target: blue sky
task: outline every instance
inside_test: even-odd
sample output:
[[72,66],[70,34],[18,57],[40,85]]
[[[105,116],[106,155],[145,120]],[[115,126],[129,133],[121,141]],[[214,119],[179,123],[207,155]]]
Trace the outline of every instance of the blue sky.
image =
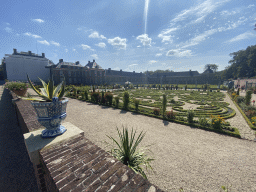
[[185,0],[181,1],[167,0],[129,0],[80,1],[76,0],[68,1],[50,1],[14,0],[1,2],[0,13],[0,57],[12,53],[15,47],[18,52],[29,50],[37,54],[45,53],[47,58],[57,64],[60,58],[70,62],[80,61],[83,66],[94,59],[104,69],[110,68],[116,70],[143,72],[147,70],[167,69],[178,71],[196,70],[201,73],[206,64],[219,64],[219,70],[225,69],[230,59],[229,54],[256,44],[256,33],[253,29],[256,22],[256,2],[252,0],[197,0],[193,1]]

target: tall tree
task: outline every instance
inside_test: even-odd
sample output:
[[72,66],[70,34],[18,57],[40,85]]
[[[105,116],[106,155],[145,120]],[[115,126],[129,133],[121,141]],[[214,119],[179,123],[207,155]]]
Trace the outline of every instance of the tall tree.
[[203,70],[207,70],[209,67],[212,71],[213,69],[214,74],[218,69],[218,65],[214,64],[207,64],[206,66],[205,64],[205,69]]

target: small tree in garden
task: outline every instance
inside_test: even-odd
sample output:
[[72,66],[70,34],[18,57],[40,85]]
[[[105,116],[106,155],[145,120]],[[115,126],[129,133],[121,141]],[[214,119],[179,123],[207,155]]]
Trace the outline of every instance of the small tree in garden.
[[185,92],[187,89],[187,85],[185,85]]
[[117,96],[116,98],[115,96],[115,100],[116,108],[118,108],[119,103],[119,99],[121,99]]
[[113,94],[109,92],[108,91],[105,95],[105,99],[109,106],[110,105],[111,107],[113,99]]
[[176,90],[178,90],[178,83],[176,86]]
[[165,110],[166,112],[167,100],[166,95],[164,93],[163,98],[163,117],[164,119]]
[[100,99],[100,93],[98,92],[92,92],[91,95],[91,101],[95,103],[96,103],[100,102],[99,97]]
[[101,104],[105,104],[105,100],[104,93],[102,90],[101,95]]
[[134,99],[135,109],[135,110],[137,113],[139,109],[138,109],[140,101],[139,99]]
[[124,93],[123,101],[124,105],[123,103],[124,106],[124,109],[128,109],[129,103],[129,94],[126,90]]
[[159,84],[158,88],[159,86],[159,91],[161,87]]
[[93,92],[95,92],[95,87],[93,85]]
[[167,118],[173,120],[176,118],[176,114],[175,111],[174,113],[172,109],[171,111],[166,113]]
[[88,91],[86,89],[84,92],[84,96],[85,100],[88,100]]
[[240,88],[238,88],[237,91],[236,95],[238,95],[239,97]]
[[250,90],[246,92],[245,101],[246,105],[250,105],[251,97],[252,97],[251,94],[252,96],[252,91]]
[[154,108],[153,110],[153,114],[156,115],[160,115],[160,109],[158,108]]
[[187,113],[187,117],[188,123],[193,123],[194,113],[194,111],[192,110],[188,110]]

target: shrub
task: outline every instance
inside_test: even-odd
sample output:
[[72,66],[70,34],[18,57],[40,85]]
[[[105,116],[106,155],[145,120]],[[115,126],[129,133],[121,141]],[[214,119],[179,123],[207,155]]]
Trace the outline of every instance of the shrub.
[[126,90],[124,93],[123,101],[124,105],[124,109],[128,109],[129,105],[129,94]]
[[238,103],[241,103],[245,101],[245,98],[241,96],[238,96],[236,99],[237,104]]
[[218,89],[217,92],[220,92],[220,89]]
[[101,102],[100,101],[100,93],[98,92],[92,92],[91,95],[91,101],[95,103]]
[[238,87],[236,94],[237,95],[239,96],[240,89]]
[[251,117],[255,115],[255,111],[253,110],[249,110],[245,112],[245,114],[250,120]]
[[95,87],[93,85],[93,92],[95,92]]
[[122,133],[117,129],[119,137],[119,142],[114,139],[113,137],[107,136],[108,138],[112,140],[116,147],[112,147],[111,151],[110,151],[112,155],[130,168],[136,173],[138,173],[142,175],[146,180],[147,178],[145,173],[143,170],[144,167],[152,169],[152,168],[149,163],[155,159],[148,158],[144,150],[137,150],[138,145],[140,144],[145,135],[145,133],[141,132],[137,138],[138,139],[135,138],[136,130],[134,133],[133,129],[132,129],[130,137],[129,138],[128,130],[127,128],[123,128],[123,132]]
[[252,96],[251,97],[252,94],[252,90],[251,92],[250,90],[246,92],[245,101],[246,105],[250,105],[251,98]]
[[153,111],[154,116],[155,115],[159,115],[160,113],[160,109],[158,108],[154,108]]
[[192,110],[188,110],[187,113],[187,119],[188,123],[193,123],[194,113],[194,111]]
[[211,126],[215,129],[221,129],[223,125],[225,122],[222,116],[221,118],[220,115],[216,116],[211,115]]
[[171,111],[166,113],[167,118],[173,120],[176,118],[176,114],[175,111],[174,113],[172,109]]
[[115,104],[118,109],[119,102],[119,99],[121,99],[117,96],[116,98],[115,96]]
[[109,92],[108,91],[105,95],[105,99],[109,106],[110,105],[111,107],[113,99],[113,94]]
[[199,124],[203,126],[208,126],[208,120],[204,117],[202,118],[201,116],[199,119]]
[[139,106],[140,100],[136,99],[134,100],[135,108],[136,112],[138,112],[138,108]]
[[256,126],[256,117],[255,116],[251,118],[251,121],[254,126]]
[[101,95],[101,104],[105,104],[106,102],[104,95],[104,92],[102,90]]
[[171,103],[175,104],[175,100],[173,99],[171,99],[170,102]]
[[24,90],[28,88],[28,84],[23,82],[17,81],[19,82],[13,81],[11,82],[6,82],[4,86],[5,88],[13,91],[16,90]]

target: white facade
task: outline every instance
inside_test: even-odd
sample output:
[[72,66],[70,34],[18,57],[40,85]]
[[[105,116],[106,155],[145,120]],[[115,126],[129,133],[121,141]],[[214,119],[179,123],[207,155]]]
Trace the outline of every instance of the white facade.
[[47,82],[50,77],[50,69],[44,67],[48,65],[49,61],[47,58],[34,57],[30,56],[18,55],[5,54],[6,71],[7,75],[7,79],[10,81],[27,81],[27,73],[32,82],[40,82],[39,78],[38,77]]

